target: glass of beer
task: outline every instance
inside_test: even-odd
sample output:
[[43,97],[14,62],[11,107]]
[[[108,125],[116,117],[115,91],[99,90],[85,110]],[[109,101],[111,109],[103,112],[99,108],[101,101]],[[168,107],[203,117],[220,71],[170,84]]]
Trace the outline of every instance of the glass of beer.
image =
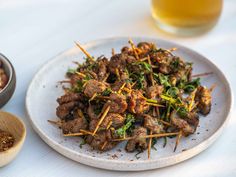
[[152,15],[158,27],[168,32],[184,35],[190,35],[204,32],[212,28],[217,22],[220,16],[223,4],[223,0],[152,0]]

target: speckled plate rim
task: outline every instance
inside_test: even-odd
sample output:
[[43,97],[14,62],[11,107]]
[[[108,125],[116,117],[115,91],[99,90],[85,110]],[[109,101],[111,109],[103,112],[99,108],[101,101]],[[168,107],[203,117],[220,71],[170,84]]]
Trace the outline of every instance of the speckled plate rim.
[[[158,38],[142,37],[132,37],[132,39],[141,41],[150,40],[163,42],[168,43],[187,52],[198,56],[200,60],[205,62],[214,67],[215,71],[220,75],[224,82],[229,96],[229,108],[225,120],[215,133],[214,133],[207,139],[194,147],[175,155],[168,157],[163,157],[159,159],[155,159],[134,161],[130,161],[112,160],[94,157],[84,154],[79,153],[64,146],[47,136],[34,122],[30,113],[29,96],[31,88],[34,83],[34,78],[48,65],[58,59],[57,57],[67,53],[67,52],[76,48],[76,47],[64,51],[53,57],[40,68],[33,78],[29,86],[27,91],[25,100],[26,112],[33,128],[38,134],[48,145],[61,154],[75,161],[91,166],[99,168],[117,171],[139,171],[148,170],[170,166],[181,162],[191,158],[208,148],[220,135],[225,127],[231,115],[234,102],[232,89],[227,79],[221,70],[211,61],[202,55],[188,48],[176,43],[162,39]],[[103,43],[113,42],[117,40],[127,40],[128,42],[129,37],[116,37],[112,38],[108,38],[95,40],[84,44],[83,46],[88,49]]]

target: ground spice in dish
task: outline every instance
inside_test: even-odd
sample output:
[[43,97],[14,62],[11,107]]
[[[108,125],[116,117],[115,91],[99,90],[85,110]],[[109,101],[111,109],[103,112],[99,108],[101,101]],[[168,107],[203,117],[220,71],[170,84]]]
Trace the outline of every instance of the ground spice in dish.
[[6,151],[7,150],[13,146],[15,140],[13,136],[11,136],[13,135],[9,133],[0,129],[0,152]]
[[7,85],[8,79],[8,78],[3,68],[3,65],[1,61],[0,62],[0,91]]

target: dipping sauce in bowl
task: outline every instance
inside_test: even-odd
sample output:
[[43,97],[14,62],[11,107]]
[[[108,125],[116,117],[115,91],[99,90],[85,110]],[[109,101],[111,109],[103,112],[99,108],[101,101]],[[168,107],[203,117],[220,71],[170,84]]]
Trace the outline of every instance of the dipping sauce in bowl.
[[13,94],[15,90],[16,82],[16,76],[14,68],[12,64],[4,55],[0,53],[0,108],[2,107],[9,101]]
[[0,91],[7,85],[8,79],[8,78],[3,67],[3,64],[1,60],[0,62]]

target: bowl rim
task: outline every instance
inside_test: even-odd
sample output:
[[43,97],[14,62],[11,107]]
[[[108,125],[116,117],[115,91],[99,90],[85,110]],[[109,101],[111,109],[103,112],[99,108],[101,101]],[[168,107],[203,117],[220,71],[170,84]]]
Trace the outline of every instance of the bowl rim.
[[4,88],[1,90],[0,89],[0,94],[4,92],[8,87],[9,86],[11,81],[12,81],[14,68],[12,64],[8,58],[4,55],[1,53],[0,54],[0,60],[4,60],[3,66],[4,65],[8,67],[10,71],[10,75],[8,79],[8,81]]
[[[23,121],[17,116],[11,113],[4,111],[0,111],[0,113],[7,114],[13,118],[14,118],[14,121],[20,122],[18,123],[22,126],[23,130],[22,134],[21,134],[19,139],[16,143],[14,142],[13,146],[8,149],[5,151],[0,152],[0,156],[4,154],[8,153],[19,147],[19,145],[23,144],[24,141],[26,137],[26,127]],[[13,136],[15,139],[14,135]]]

